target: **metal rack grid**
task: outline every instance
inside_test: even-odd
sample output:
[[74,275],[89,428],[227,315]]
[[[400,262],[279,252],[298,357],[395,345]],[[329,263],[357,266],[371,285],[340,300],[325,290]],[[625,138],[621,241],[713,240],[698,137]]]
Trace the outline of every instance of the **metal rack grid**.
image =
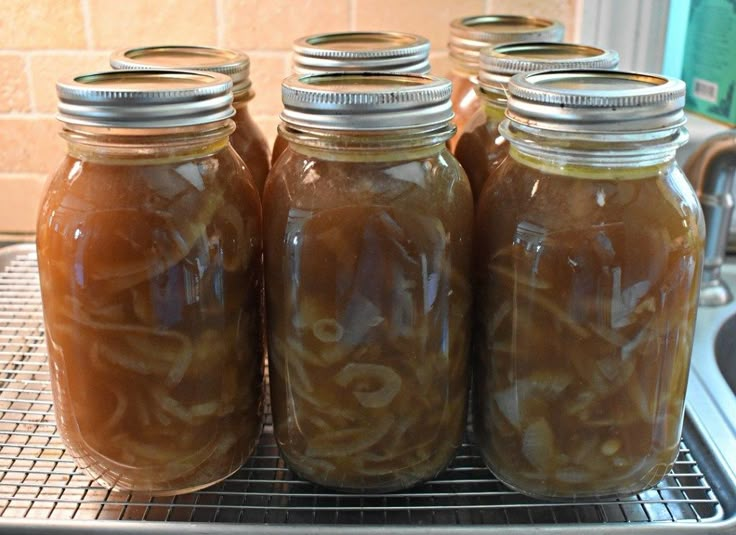
[[0,529],[7,519],[46,519],[50,522],[75,519],[237,523],[299,525],[353,525],[388,526],[415,525],[528,525],[613,524],[625,523],[629,526],[664,525],[683,522],[705,526],[724,518],[724,508],[684,441],[673,470],[658,487],[631,498],[600,502],[554,503],[533,500],[510,490],[492,476],[473,445],[463,444],[451,466],[435,480],[402,493],[349,495],[332,492],[300,480],[282,464],[273,437],[269,414],[255,454],[242,469],[228,480],[202,491],[178,497],[161,498],[109,491],[93,483],[75,465],[56,434],[49,385],[35,255],[27,248],[13,258],[0,275]]

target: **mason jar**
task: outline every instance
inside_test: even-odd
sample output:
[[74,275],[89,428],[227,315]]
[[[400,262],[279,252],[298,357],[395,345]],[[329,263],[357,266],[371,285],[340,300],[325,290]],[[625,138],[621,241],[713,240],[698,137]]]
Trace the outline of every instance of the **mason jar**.
[[232,119],[236,125],[230,140],[233,148],[246,164],[253,178],[257,190],[261,193],[270,167],[270,151],[264,136],[248,111],[248,104],[255,96],[250,77],[250,60],[247,55],[236,50],[199,46],[150,46],[120,50],[112,54],[110,62],[113,69],[179,69],[217,72],[230,76],[233,81],[233,106],[236,112]]
[[[451,66],[450,78],[453,84],[452,101],[458,133],[463,131],[465,123],[480,109],[480,103],[476,91],[480,50],[487,47],[513,42],[534,41],[543,41],[560,42],[564,36],[564,26],[560,22],[536,17],[513,15],[481,15],[457,18],[451,21],[448,47]],[[458,140],[458,134],[450,140],[450,148],[454,151]]]
[[465,174],[444,145],[453,132],[449,80],[412,74],[340,74],[293,76],[284,82],[281,133],[289,144],[269,175],[264,196],[266,282],[270,385],[275,437],[286,464],[302,477],[324,486],[349,491],[387,491],[405,488],[433,477],[447,466],[462,438],[466,416],[471,289],[470,284],[472,196]]
[[47,183],[37,225],[37,251],[55,416],[60,437],[79,466],[100,484],[113,489],[167,495],[189,492],[209,485],[237,471],[254,448],[260,431],[262,398],[262,351],[259,310],[262,277],[260,201],[246,168],[228,142],[234,128],[230,78],[222,74],[180,71],[111,71],[64,79],[57,84],[62,137],[67,141],[67,155]]
[[[345,72],[391,72],[405,74],[428,74],[430,70],[429,56],[430,44],[426,38],[415,34],[400,32],[359,31],[315,34],[297,39],[292,46],[293,72],[300,75]],[[278,133],[272,151],[272,165],[288,145],[287,140]]]
[[475,200],[479,197],[483,184],[495,166],[499,165],[508,152],[508,144],[498,131],[498,127],[503,119],[506,106],[506,87],[511,76],[518,73],[548,70],[615,69],[618,65],[619,57],[617,52],[579,44],[547,42],[522,42],[481,49],[477,92],[480,98],[480,107],[464,126],[460,133],[454,154],[468,175]]
[[509,155],[494,171],[478,202],[476,220],[476,319],[474,349],[474,429],[483,457],[500,480],[528,495],[544,498],[577,498],[634,494],[657,484],[668,472],[678,454],[702,263],[704,230],[700,203],[675,160],[675,151],[687,140],[684,111],[685,83],[658,75],[610,71],[559,71],[515,75],[508,84],[507,119],[501,123],[500,132],[510,143]]

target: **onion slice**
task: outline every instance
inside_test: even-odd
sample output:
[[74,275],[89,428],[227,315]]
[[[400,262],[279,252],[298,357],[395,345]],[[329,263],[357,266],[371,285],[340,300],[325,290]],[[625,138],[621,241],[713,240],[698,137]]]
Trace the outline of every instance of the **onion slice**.
[[372,383],[378,382],[381,387],[371,391],[366,391],[359,389],[354,389],[352,393],[361,405],[367,408],[380,408],[389,405],[398,393],[402,383],[401,377],[391,368],[382,365],[362,363],[349,363],[335,376],[335,380],[338,385],[345,387],[351,383],[365,381]]

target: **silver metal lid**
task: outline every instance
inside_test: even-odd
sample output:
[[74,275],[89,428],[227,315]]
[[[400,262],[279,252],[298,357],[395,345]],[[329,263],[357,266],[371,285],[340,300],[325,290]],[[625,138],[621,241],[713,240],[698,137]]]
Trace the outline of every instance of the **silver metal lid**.
[[368,71],[426,74],[430,71],[429,57],[430,43],[426,38],[414,34],[398,32],[343,32],[319,34],[303,37],[293,43],[293,56],[294,72],[298,74],[311,74],[337,72],[363,72]]
[[507,87],[508,95],[506,115],[511,121],[536,128],[568,132],[613,133],[628,133],[674,129],[684,124],[686,120],[683,110],[685,98],[685,84],[680,80],[656,74],[612,71],[578,70],[574,71],[549,71],[518,74],[512,77]]
[[62,79],[57,83],[58,107],[58,119],[64,123],[90,126],[132,128],[163,128],[199,125],[226,119],[235,114],[232,105],[232,81],[227,75],[211,72],[139,70],[121,70],[95,73]]
[[233,81],[233,92],[236,97],[251,90],[250,69],[250,61],[247,55],[236,50],[201,46],[175,46],[153,46],[118,50],[111,55],[110,64],[115,69],[150,69],[163,70],[167,69],[188,70],[197,70],[220,73],[230,76]]
[[448,123],[454,116],[450,103],[451,83],[446,79],[427,75],[376,73],[336,73],[315,75],[294,75],[284,80],[282,87],[283,111],[280,119],[290,126],[337,130],[377,131],[437,126]]
[[564,35],[564,27],[562,23],[552,20],[532,17],[513,15],[482,15],[459,18],[454,20],[450,24],[449,55],[455,64],[467,70],[474,71],[478,69],[480,50],[491,45],[498,45],[506,43],[526,41],[546,41],[557,42],[561,41]]
[[619,62],[619,56],[616,51],[578,44],[550,42],[522,42],[484,48],[480,53],[479,85],[482,91],[491,93],[504,95],[505,87],[512,75],[525,72],[561,70],[598,69],[615,69]]

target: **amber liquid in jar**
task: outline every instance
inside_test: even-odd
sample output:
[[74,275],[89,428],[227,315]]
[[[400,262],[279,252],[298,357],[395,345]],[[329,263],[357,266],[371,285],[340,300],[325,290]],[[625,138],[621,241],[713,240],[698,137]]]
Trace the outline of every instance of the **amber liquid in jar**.
[[476,92],[476,83],[472,74],[462,71],[453,71],[449,77],[453,84],[453,88],[451,98],[452,106],[455,113],[454,122],[457,128],[457,133],[449,140],[449,148],[454,153],[461,134],[466,128],[466,123],[479,111],[481,107],[479,98]]
[[454,151],[455,156],[461,164],[466,172],[471,185],[474,199],[477,202],[487,178],[508,154],[508,143],[498,130],[498,126],[504,118],[504,111],[503,107],[488,103],[484,103],[481,109],[477,111],[465,125]]
[[266,139],[249,113],[247,107],[247,99],[236,99],[233,103],[236,113],[233,118],[236,128],[230,139],[231,144],[236,153],[242,158],[249,170],[254,184],[258,192],[262,194],[270,168],[271,154]]
[[278,133],[274,141],[271,160],[271,166],[274,166],[278,160],[281,154],[287,149],[288,145],[288,141],[282,137],[280,133]]
[[471,193],[465,175],[442,145],[399,153],[384,147],[382,155],[368,152],[350,155],[307,149],[292,142],[271,173],[264,196],[269,354],[274,430],[279,448],[289,467],[305,478],[325,486],[350,491],[387,491],[405,488],[438,474],[450,461],[464,433],[468,385],[467,352],[469,348]]
[[260,202],[244,167],[229,145],[226,136],[215,145],[202,146],[185,156],[168,147],[146,157],[101,155],[88,147],[72,151],[49,181],[39,216],[37,246],[55,412],[60,435],[78,464],[105,486],[164,495],[193,491],[227,477],[241,466],[255,446],[261,427],[262,377],[259,307],[261,288]]
[[563,173],[513,149],[495,171],[479,200],[476,222],[477,249],[477,307],[474,389],[474,428],[484,459],[502,481],[529,494],[544,497],[584,497],[639,492],[657,483],[669,470],[678,452],[702,258],[702,218],[697,199],[683,174],[672,161],[641,168],[605,170],[571,166]]

